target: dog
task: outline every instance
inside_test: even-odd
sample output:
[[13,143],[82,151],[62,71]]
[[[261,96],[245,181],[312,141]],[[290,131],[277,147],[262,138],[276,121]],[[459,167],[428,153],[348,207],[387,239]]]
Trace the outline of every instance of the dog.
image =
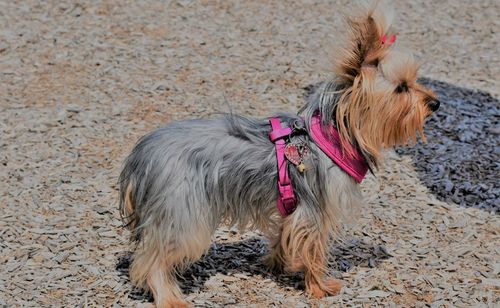
[[141,138],[126,160],[119,178],[120,192],[120,212],[131,232],[131,239],[136,245],[129,275],[133,284],[151,291],[157,307],[187,307],[175,276],[201,257],[211,244],[211,236],[222,222],[245,229],[259,229],[269,238],[270,253],[266,260],[272,270],[303,271],[307,293],[317,298],[341,292],[342,283],[328,275],[329,246],[340,231],[342,224],[354,217],[362,201],[359,184],[367,170],[376,170],[382,161],[383,150],[399,145],[413,144],[423,133],[424,120],[438,109],[440,104],[434,92],[417,82],[418,65],[411,54],[396,47],[394,34],[391,29],[390,10],[379,4],[373,4],[347,19],[348,30],[342,49],[334,55],[335,70],[331,80],[314,88],[298,114],[282,113],[271,118],[259,119],[230,114],[213,119],[199,119],[176,122],[152,132]]

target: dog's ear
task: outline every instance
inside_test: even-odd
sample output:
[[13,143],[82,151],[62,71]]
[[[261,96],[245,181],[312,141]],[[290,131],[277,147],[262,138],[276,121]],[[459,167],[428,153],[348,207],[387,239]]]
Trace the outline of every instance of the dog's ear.
[[390,25],[392,20],[393,10],[390,6],[380,3],[380,1],[374,1],[371,6],[362,8],[356,10],[359,14],[347,17],[347,22],[349,29],[344,44],[337,51],[334,59],[335,67],[335,72],[341,83],[349,85],[353,83],[356,77],[360,75],[363,68],[376,68],[381,59],[386,55],[388,48],[395,40],[395,35],[389,32]]

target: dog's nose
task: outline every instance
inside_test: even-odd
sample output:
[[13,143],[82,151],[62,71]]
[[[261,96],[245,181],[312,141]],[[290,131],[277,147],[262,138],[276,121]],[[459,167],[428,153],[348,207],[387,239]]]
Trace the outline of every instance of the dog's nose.
[[440,105],[440,101],[436,99],[434,99],[432,100],[427,103],[429,108],[432,112],[434,112],[439,109]]

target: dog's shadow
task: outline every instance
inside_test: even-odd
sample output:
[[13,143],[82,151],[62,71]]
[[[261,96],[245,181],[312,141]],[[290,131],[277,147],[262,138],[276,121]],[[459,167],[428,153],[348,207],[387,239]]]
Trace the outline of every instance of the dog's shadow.
[[[303,274],[299,273],[292,274],[288,273],[271,273],[263,262],[263,258],[268,252],[267,243],[263,238],[256,237],[236,242],[214,243],[206,254],[197,262],[193,264],[178,278],[184,293],[188,294],[203,289],[206,281],[218,273],[226,275],[239,273],[249,276],[259,275],[266,279],[271,279],[281,286],[300,290],[304,290],[304,280]],[[338,276],[354,267],[360,266],[365,267],[374,267],[382,260],[390,257],[384,246],[368,243],[356,238],[351,238],[335,245],[332,249],[333,259],[331,269],[334,276]],[[129,284],[129,267],[131,263],[132,255],[129,251],[126,255],[119,256],[116,268],[120,273],[125,283]],[[151,295],[140,289],[133,289],[130,295],[132,299],[142,300],[146,299],[152,301]]]

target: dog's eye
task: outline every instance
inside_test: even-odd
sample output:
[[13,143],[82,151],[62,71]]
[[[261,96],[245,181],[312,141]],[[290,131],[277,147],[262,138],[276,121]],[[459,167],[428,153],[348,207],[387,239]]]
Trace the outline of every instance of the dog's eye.
[[408,90],[409,89],[406,81],[405,81],[401,83],[397,86],[396,91],[398,93],[407,92]]
[[367,63],[367,64],[371,66],[378,67],[379,63],[379,59],[377,58],[374,59]]

